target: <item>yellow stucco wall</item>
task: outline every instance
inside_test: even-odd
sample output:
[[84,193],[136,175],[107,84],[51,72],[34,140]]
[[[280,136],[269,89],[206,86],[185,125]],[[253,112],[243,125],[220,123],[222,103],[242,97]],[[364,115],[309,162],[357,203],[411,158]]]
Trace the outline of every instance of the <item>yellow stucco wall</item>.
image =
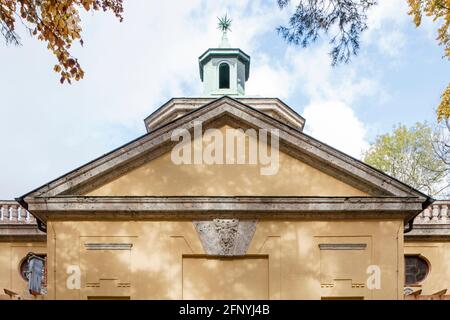
[[46,243],[37,242],[33,243],[20,243],[0,242],[0,296],[3,298],[7,298],[4,293],[4,289],[7,289],[16,293],[25,298],[32,298],[32,296],[28,294],[27,287],[27,283],[21,276],[19,270],[20,263],[29,252],[32,252],[38,254],[45,254],[47,249],[46,247]]
[[[85,299],[95,297],[129,297],[133,299],[229,298],[314,299],[341,297],[362,297],[366,299],[403,299],[403,221],[266,221],[258,222],[255,234],[245,257],[230,259],[220,259],[206,256],[192,221],[48,221],[48,255],[49,293],[46,299]],[[366,282],[369,276],[366,272],[369,265],[379,266],[381,271],[381,289],[367,290]],[[128,250],[87,250],[87,243],[117,243],[132,244]],[[320,250],[319,244],[362,243],[367,246],[362,250]],[[81,283],[80,289],[67,289],[68,270],[80,267]]]
[[[192,221],[48,221],[48,232],[49,292],[48,299],[84,299],[96,297],[129,297],[133,299],[195,299],[199,298],[218,299],[254,298],[263,299],[315,299],[339,297],[356,297],[368,299],[401,299],[403,295],[403,222],[399,220],[385,221],[368,220],[364,221],[275,221],[263,220],[258,222],[256,231],[246,256],[237,258],[219,258],[206,256]],[[257,196],[367,196],[368,194],[338,180],[287,154],[279,152],[279,169],[275,175],[261,175],[261,165],[175,165],[171,159],[171,154],[167,153],[90,192],[90,196]],[[366,272],[370,264],[381,267],[381,289],[367,290],[366,281],[369,276]],[[131,243],[130,250],[88,250],[89,243]],[[332,243],[365,244],[364,250],[320,250],[319,245]],[[81,273],[81,289],[67,289],[68,272],[78,269]],[[221,131],[231,128],[225,125]]]
[[404,254],[419,255],[426,259],[429,263],[430,269],[426,278],[425,278],[419,285],[410,287],[416,290],[422,289],[422,294],[427,295],[433,294],[444,289],[450,290],[450,242],[429,241],[417,242],[406,241],[404,245]]
[[[403,239],[403,220],[390,220],[273,220],[259,220],[246,256],[225,258],[207,256],[192,221],[181,220],[159,221],[142,220],[112,221],[47,221],[48,299],[130,298],[135,299],[303,299],[349,298],[380,299],[402,299],[404,278]],[[289,155],[279,152],[279,170],[273,175],[261,175],[261,165],[175,165],[171,159],[171,154],[167,153],[90,192],[90,196],[305,196],[366,196],[367,194]],[[374,266],[381,271],[380,288],[369,290],[367,283],[369,266]],[[321,245],[346,245],[347,249],[325,249]],[[348,249],[352,244],[363,245],[360,249]],[[112,243],[116,249],[107,248]],[[76,280],[79,273],[80,284]]]
[[[280,151],[279,156],[279,171],[272,175],[261,175],[261,169],[268,166],[260,164],[239,164],[227,165],[187,164],[175,165],[171,159],[171,153],[169,152],[118,178],[89,193],[90,196],[237,196],[363,196],[367,194],[324,173]],[[223,126],[220,131],[231,130],[238,136],[243,137],[241,133],[228,126]],[[251,138],[246,134],[247,149]],[[204,149],[208,144],[204,142]]]

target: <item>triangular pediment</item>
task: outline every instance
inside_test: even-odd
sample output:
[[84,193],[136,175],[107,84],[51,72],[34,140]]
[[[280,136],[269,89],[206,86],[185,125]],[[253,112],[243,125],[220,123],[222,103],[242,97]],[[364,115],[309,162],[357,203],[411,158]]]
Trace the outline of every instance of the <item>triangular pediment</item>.
[[[189,157],[184,158],[184,163],[179,163],[172,158],[178,155],[175,148],[158,157],[87,193],[87,196],[238,196],[368,196],[367,193],[341,181],[303,162],[284,152],[265,152],[269,156],[266,161],[250,161],[249,152],[250,145],[257,146],[253,150],[257,156],[259,152],[271,151],[268,147],[257,141],[258,130],[246,131],[223,123],[232,120],[228,119],[221,119],[220,123],[221,127],[214,131],[215,137],[220,137],[224,140],[216,143],[207,132],[196,139],[192,138],[190,146],[185,145],[183,150],[188,150]],[[227,143],[237,151],[237,141],[241,141],[244,157],[239,162],[236,155],[226,154],[226,147]],[[230,143],[230,137],[237,138]],[[257,150],[265,146],[267,150]],[[195,159],[200,159],[196,165]],[[200,148],[193,148],[202,144]],[[215,149],[221,147],[221,151]]]
[[[62,195],[130,195],[134,196],[195,195],[211,195],[306,196],[403,196],[426,197],[425,195],[355,159],[326,145],[283,123],[234,99],[223,97],[189,113],[55,180],[31,192],[23,197],[52,197]],[[280,156],[280,169],[277,176],[260,176],[258,166],[241,167],[237,166],[175,166],[170,160],[170,152],[175,143],[171,138],[173,131],[183,129],[193,132],[195,124],[201,122],[204,128],[231,128],[277,130],[279,136]],[[185,188],[179,185],[191,186],[190,192]]]

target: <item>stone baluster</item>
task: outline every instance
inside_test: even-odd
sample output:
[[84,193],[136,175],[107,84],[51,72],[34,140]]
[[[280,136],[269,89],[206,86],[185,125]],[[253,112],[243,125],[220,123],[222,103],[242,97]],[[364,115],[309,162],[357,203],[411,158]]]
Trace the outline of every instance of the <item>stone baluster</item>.
[[18,209],[19,209],[19,205],[13,204],[9,206],[11,207],[10,221],[13,222],[13,223],[18,221],[18,216],[19,212]]
[[417,215],[414,219],[413,223],[416,224],[418,224],[422,222],[423,218],[423,211]]
[[443,223],[447,223],[449,220],[448,210],[448,206],[444,204],[441,207],[441,213],[440,211],[441,217],[442,224]]
[[3,222],[5,222],[9,220],[10,216],[9,209],[9,205],[8,205],[5,204],[1,206]]
[[439,219],[440,210],[440,206],[438,205],[433,205],[432,212],[432,222],[437,222]]
[[28,212],[28,216],[29,218],[28,222],[31,224],[36,224],[36,220],[34,216]]
[[423,222],[426,223],[430,220],[431,215],[431,211],[429,207],[427,208],[423,211]]
[[20,207],[20,221],[27,222],[28,222],[28,214],[26,210],[22,207]]

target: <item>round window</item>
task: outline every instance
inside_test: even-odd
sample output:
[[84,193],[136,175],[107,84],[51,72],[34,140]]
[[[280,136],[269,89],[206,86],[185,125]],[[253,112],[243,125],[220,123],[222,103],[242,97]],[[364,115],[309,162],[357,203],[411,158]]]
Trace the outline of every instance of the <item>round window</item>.
[[405,285],[415,285],[421,282],[425,279],[428,274],[429,270],[429,265],[427,261],[423,258],[417,255],[410,255],[405,257]]
[[[28,259],[29,255],[26,255],[21,261],[19,265],[19,271],[22,278],[26,281],[28,281],[28,276],[29,266]],[[44,258],[47,256],[44,254],[36,254],[36,256],[38,256],[42,258]]]

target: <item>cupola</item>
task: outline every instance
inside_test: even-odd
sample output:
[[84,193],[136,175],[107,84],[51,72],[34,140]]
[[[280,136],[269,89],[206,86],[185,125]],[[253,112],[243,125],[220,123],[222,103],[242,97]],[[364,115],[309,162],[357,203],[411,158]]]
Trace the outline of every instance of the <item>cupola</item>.
[[240,49],[231,47],[228,40],[227,33],[230,29],[231,21],[226,15],[219,19],[219,24],[218,28],[222,31],[222,39],[218,48],[210,48],[199,57],[199,64],[200,78],[203,83],[203,93],[207,96],[221,96],[225,95],[234,96],[241,96],[245,95],[245,82],[249,79],[250,65],[250,56],[245,53]]

